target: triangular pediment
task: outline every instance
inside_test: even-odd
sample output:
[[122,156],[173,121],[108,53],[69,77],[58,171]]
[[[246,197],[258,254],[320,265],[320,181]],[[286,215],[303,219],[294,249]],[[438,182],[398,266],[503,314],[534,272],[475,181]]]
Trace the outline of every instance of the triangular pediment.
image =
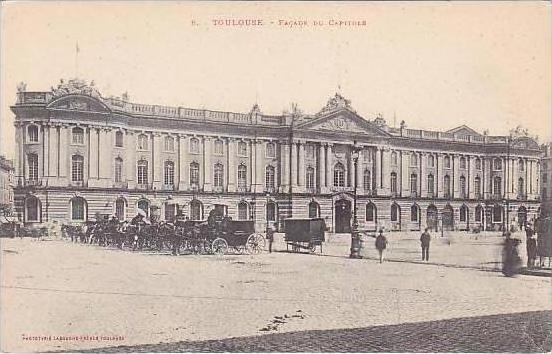
[[55,109],[71,110],[82,111],[88,111],[95,112],[106,113],[110,112],[109,108],[102,102],[94,98],[87,96],[75,94],[71,94],[69,95],[63,96],[51,102],[46,108]]
[[342,133],[353,133],[374,136],[389,136],[388,133],[351,111],[345,109],[337,112],[334,112],[328,115],[318,117],[302,122],[297,128],[316,131],[316,130],[329,132]]
[[465,125],[461,125],[461,126],[448,130],[447,133],[455,134],[460,135],[475,136],[479,136],[482,135],[471,128]]

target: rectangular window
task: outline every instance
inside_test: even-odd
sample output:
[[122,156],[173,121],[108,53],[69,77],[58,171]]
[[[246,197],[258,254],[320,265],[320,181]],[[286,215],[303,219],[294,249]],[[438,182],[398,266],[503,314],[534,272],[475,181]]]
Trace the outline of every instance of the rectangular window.
[[214,143],[214,151],[215,155],[223,155],[223,141],[219,140],[216,140]]
[[170,152],[174,151],[174,138],[169,136],[167,137],[165,137],[164,143],[164,147],[165,151]]
[[243,157],[247,156],[247,144],[244,142],[242,141],[238,143],[238,156],[242,156]]
[[84,144],[84,131],[80,128],[75,128],[73,129],[72,138],[72,143],[75,144],[81,145]]
[[140,163],[138,164],[137,177],[137,181],[139,185],[144,185],[148,184],[148,170],[147,163]]
[[122,180],[122,166],[123,168],[122,160],[118,159],[116,159],[115,164],[115,182],[121,182]]
[[118,147],[123,147],[123,133],[121,132],[116,132],[115,141],[115,146]]
[[72,181],[75,182],[82,182],[83,180],[84,173],[83,172],[83,164],[84,166],[83,158],[79,156],[74,156],[72,162]]
[[33,181],[38,181],[39,171],[38,156],[35,154],[31,154],[29,155],[28,156],[28,180]]
[[28,141],[31,142],[38,142],[39,140],[38,127],[33,125],[29,126],[27,131],[28,133]]

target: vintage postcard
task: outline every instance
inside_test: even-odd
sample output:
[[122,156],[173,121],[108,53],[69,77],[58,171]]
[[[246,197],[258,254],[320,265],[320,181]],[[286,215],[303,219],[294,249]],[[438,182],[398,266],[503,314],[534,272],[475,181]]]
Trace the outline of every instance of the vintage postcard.
[[550,2],[299,2],[4,1],[0,3],[0,350],[6,352],[551,352],[552,343],[551,262],[552,248],[552,70],[552,20]]

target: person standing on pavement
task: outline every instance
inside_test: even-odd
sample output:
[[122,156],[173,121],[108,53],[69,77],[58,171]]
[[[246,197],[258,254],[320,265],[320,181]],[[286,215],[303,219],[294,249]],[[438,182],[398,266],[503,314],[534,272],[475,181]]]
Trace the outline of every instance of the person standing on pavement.
[[429,259],[429,249],[431,237],[429,233],[427,227],[424,232],[422,234],[420,238],[421,245],[422,251],[422,260],[424,261],[428,261]]
[[383,230],[381,229],[380,228],[378,236],[376,237],[375,246],[378,251],[379,255],[379,262],[382,263],[383,261],[383,254],[385,249],[386,249],[388,242],[386,238],[383,234]]
[[526,247],[527,249],[527,268],[533,268],[535,264],[535,262],[537,255],[537,241],[534,235],[532,235],[527,241]]
[[272,247],[274,239],[274,233],[275,229],[273,224],[269,222],[267,225],[266,237],[268,241],[269,251],[269,253],[272,253]]

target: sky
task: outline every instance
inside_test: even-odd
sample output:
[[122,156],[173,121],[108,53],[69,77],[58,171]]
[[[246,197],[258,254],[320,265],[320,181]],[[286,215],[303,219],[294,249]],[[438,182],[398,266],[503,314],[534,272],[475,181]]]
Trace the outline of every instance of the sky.
[[[28,91],[46,91],[63,79],[75,77],[93,81],[104,97],[128,92],[131,102],[239,112],[248,112],[256,101],[265,114],[280,114],[295,102],[306,113],[317,113],[337,91],[350,100],[353,108],[363,117],[371,120],[380,112],[391,126],[403,120],[412,129],[445,130],[465,124],[480,132],[487,130],[494,135],[502,135],[520,124],[543,142],[551,140],[552,55],[551,6],[546,2],[522,2],[338,3],[261,3],[127,2],[121,3],[77,2],[1,2],[0,111],[0,153],[13,157],[14,136],[13,115],[9,107],[15,103],[17,83],[26,82]],[[214,25],[214,20],[246,20],[262,21],[263,25],[245,26]],[[330,25],[339,21],[360,22],[366,25]],[[307,25],[289,26],[305,21]]]

